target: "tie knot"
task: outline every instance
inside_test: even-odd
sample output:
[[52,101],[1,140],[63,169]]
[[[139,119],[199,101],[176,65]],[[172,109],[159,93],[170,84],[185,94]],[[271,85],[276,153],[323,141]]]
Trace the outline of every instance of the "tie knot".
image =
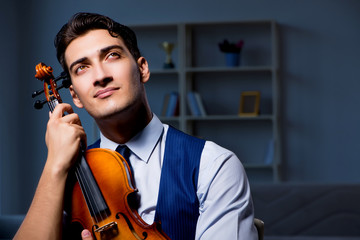
[[124,157],[126,161],[129,161],[130,151],[130,149],[125,145],[119,145],[116,149],[117,152]]
[[[125,160],[128,164],[130,169],[130,173],[131,172],[133,176],[134,174],[134,173],[129,157],[130,157],[130,153],[131,153],[129,148],[125,145],[119,145],[116,149],[117,152],[121,155],[122,155]],[[134,185],[133,181],[132,184]]]

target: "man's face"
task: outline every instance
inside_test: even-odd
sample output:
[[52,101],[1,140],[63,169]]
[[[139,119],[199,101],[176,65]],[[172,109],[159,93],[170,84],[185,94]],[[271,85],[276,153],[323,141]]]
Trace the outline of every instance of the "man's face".
[[84,107],[93,118],[97,119],[101,119],[123,111],[130,111],[138,106],[145,97],[145,92],[143,84],[149,79],[147,61],[142,57],[136,62],[129,51],[126,47],[121,38],[112,37],[107,30],[91,30],[84,35],[77,38],[70,43],[65,52],[65,58],[72,81],[71,91],[75,105],[80,108]]

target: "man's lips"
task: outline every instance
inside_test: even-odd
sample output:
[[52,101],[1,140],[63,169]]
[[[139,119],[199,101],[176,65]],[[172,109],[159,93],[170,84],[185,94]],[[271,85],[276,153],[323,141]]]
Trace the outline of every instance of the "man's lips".
[[114,87],[109,87],[109,88],[98,90],[94,96],[96,98],[105,98],[111,95],[117,90],[119,89]]

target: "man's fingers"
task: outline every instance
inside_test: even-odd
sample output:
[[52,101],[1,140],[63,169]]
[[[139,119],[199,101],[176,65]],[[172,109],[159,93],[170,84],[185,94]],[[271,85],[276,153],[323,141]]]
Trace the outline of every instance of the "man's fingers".
[[56,105],[56,106],[54,110],[50,115],[50,117],[61,118],[64,114],[66,112],[70,113],[69,114],[73,113],[73,110],[70,104],[64,103],[63,103]]
[[82,240],[93,240],[93,239],[89,230],[85,229],[84,229],[81,234]]
[[68,114],[62,117],[62,121],[65,122],[72,124],[76,124],[80,126],[81,126],[81,122],[77,114],[75,113],[71,113],[73,114]]
[[[77,114],[74,114],[73,110],[70,104],[62,103],[57,105],[52,113],[50,111],[49,114],[49,118],[53,120],[58,119],[62,119],[63,122],[67,122],[71,124],[76,124],[81,126],[81,123],[79,118]],[[67,113],[69,114],[64,114]]]

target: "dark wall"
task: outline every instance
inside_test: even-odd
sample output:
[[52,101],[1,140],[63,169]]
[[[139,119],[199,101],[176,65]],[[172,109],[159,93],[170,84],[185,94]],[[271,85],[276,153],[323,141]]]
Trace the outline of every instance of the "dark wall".
[[[280,24],[282,118],[285,180],[289,182],[315,182],[328,183],[332,182],[359,183],[359,131],[360,113],[358,109],[360,84],[358,70],[360,66],[360,31],[358,27],[360,16],[360,2],[353,0],[288,1],[282,0],[237,1],[233,0],[217,1],[193,1],[187,0],[175,2],[163,1],[134,1],[128,0],[84,1],[44,1],[25,1],[15,0],[1,7],[0,22],[3,33],[0,42],[2,56],[0,67],[2,71],[0,94],[1,109],[0,180],[1,192],[0,213],[25,213],[29,205],[46,158],[46,150],[44,138],[48,110],[35,111],[32,106],[31,92],[41,87],[41,83],[34,79],[35,65],[41,61],[53,66],[55,72],[60,73],[60,68],[56,60],[53,39],[58,30],[73,13],[83,11],[103,13],[125,24],[138,24],[219,21],[231,21],[273,19]],[[91,142],[96,136],[93,129],[93,122],[87,118],[83,111],[77,110],[80,114]],[[65,100],[70,101],[69,97],[65,93]]]

